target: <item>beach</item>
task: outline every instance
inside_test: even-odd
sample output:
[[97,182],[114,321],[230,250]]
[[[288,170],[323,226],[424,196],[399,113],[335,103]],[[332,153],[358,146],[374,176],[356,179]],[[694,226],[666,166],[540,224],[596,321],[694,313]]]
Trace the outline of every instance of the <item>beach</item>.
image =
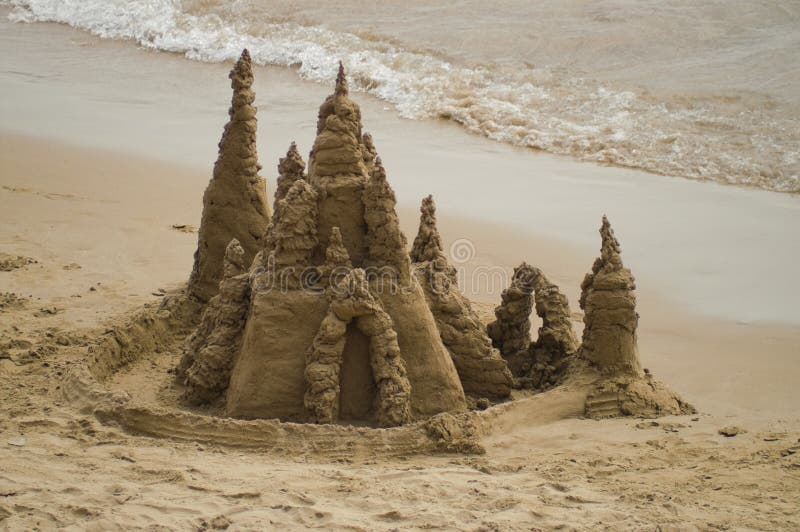
[[[307,452],[296,457],[136,436],[75,411],[61,400],[53,377],[79,355],[86,341],[116,318],[183,285],[191,268],[202,204],[228,102],[227,63],[210,63],[98,37],[56,23],[11,24],[4,8],[0,15],[0,101],[0,252],[32,258],[37,262],[0,274],[0,292],[20,295],[25,301],[0,308],[0,329],[6,349],[23,339],[37,355],[30,362],[1,358],[2,400],[9,413],[1,419],[0,524],[9,527],[122,529],[132,522],[143,528],[212,527],[220,515],[234,528],[303,527],[373,529],[422,528],[468,529],[635,528],[795,528],[798,478],[797,448],[800,424],[797,414],[800,334],[796,272],[800,246],[792,235],[800,220],[800,198],[796,194],[692,180],[585,161],[494,141],[443,119],[409,120],[374,95],[354,93],[397,195],[401,226],[408,237],[415,235],[420,198],[433,193],[446,249],[465,240],[470,247],[463,271],[497,268],[507,272],[524,260],[545,270],[577,310],[580,284],[598,252],[597,230],[605,213],[615,226],[626,265],[636,275],[641,363],[698,408],[698,415],[652,421],[568,419],[552,423],[533,414],[509,413],[485,439],[486,456],[381,458],[330,464]],[[270,196],[275,187],[275,165],[293,139],[304,155],[312,146],[318,105],[332,89],[299,76],[297,70],[264,65],[255,68],[259,155]],[[486,316],[500,299],[499,287],[478,283],[464,291]],[[718,430],[733,424],[745,430],[733,438],[720,435]],[[24,445],[6,443],[24,434]]]

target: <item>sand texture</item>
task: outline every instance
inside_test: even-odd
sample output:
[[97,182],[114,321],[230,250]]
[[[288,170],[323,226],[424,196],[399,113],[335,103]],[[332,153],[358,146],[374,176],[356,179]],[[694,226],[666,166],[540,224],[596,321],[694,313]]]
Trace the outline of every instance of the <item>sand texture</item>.
[[423,289],[439,330],[442,341],[450,353],[465,392],[479,399],[501,399],[509,396],[512,385],[512,376],[507,364],[488,337],[485,324],[481,322],[468,300],[459,289],[456,269],[450,265],[442,248],[441,238],[436,225],[435,206],[431,195],[422,200],[419,228],[411,252],[416,277]]
[[[177,220],[191,220],[142,183],[162,174],[181,175],[181,168],[130,158],[127,190],[122,203],[79,201],[0,191],[0,201],[10,214],[21,208],[34,215],[25,222],[34,230],[55,223],[67,234],[82,231],[93,234],[98,253],[81,258],[67,239],[42,241],[43,230],[18,241],[3,227],[4,252],[36,258],[40,263],[0,274],[0,290],[22,303],[0,311],[0,399],[3,403],[0,487],[0,523],[9,529],[70,527],[83,529],[196,528],[230,525],[230,529],[322,527],[328,529],[381,530],[423,528],[528,530],[532,528],[670,529],[705,528],[797,529],[799,425],[790,415],[752,411],[732,415],[714,402],[720,360],[740,350],[750,360],[754,341],[743,332],[697,318],[680,329],[698,345],[708,346],[693,368],[709,382],[696,390],[689,377],[681,387],[691,389],[700,414],[657,419],[626,418],[599,422],[583,418],[587,392],[564,387],[494,407],[464,426],[445,417],[433,424],[378,430],[347,426],[277,424],[273,421],[209,420],[214,411],[189,406],[180,411],[166,409],[175,380],[173,370],[184,352],[171,338],[179,331],[189,337],[198,308],[176,306],[176,295],[151,295],[155,275],[168,286],[184,280],[194,245],[193,236],[168,229]],[[123,156],[4,137],[2,159],[12,185],[23,174],[29,187],[55,194],[64,193],[64,184],[49,179],[62,163],[76,173],[63,173],[86,198],[102,198],[113,191],[102,170]],[[83,226],[78,211],[87,210],[98,215],[140,210],[144,204],[158,224],[138,222],[119,253],[152,253],[152,263],[110,262],[108,253],[121,239],[113,224],[97,228]],[[674,337],[650,328],[639,340],[658,352],[675,343]],[[577,261],[569,283],[562,283],[575,306],[581,261]],[[773,328],[773,353],[796,344],[791,337]],[[723,402],[730,406],[743,394],[759,401],[758,389],[739,388]],[[484,322],[492,321],[492,303],[472,306]],[[762,377],[754,366],[750,374],[764,390],[778,375]],[[56,157],[29,164],[33,153],[52,153]],[[168,239],[174,246],[148,247],[155,238]],[[478,227],[461,222],[461,228],[481,239]],[[733,340],[731,344],[714,344],[703,335]],[[740,428],[732,438],[718,432],[734,425]],[[94,177],[90,189],[80,189],[84,176]],[[680,318],[664,314],[661,322],[675,325]],[[57,313],[36,315],[42,307],[57,307]],[[96,355],[92,373],[79,369],[92,359]],[[132,354],[128,365],[114,355],[124,352]],[[185,172],[187,184],[203,172]],[[651,309],[642,327],[657,316]],[[528,243],[538,249],[547,249],[546,243]],[[788,391],[782,403],[794,403]],[[62,268],[80,262],[82,269]],[[409,211],[409,228],[417,222]],[[572,323],[580,331],[580,315]],[[61,221],[50,218],[55,208]]]
[[[347,80],[341,65],[333,93],[321,105],[308,180],[294,143],[280,163],[275,211],[262,244],[246,273],[247,255],[237,240],[248,236],[235,233],[227,249],[218,295],[210,301],[175,373],[187,388],[182,396],[191,403],[210,406],[217,403],[232,417],[308,421],[323,424],[349,420],[381,427],[397,426],[445,412],[464,413],[467,402],[454,361],[458,359],[474,393],[503,398],[509,396],[511,380],[504,360],[493,351],[466,299],[450,295],[457,305],[447,310],[448,318],[436,321],[418,279],[411,276],[411,261],[396,209],[396,198],[370,136],[362,134],[360,108],[348,97]],[[243,227],[249,213],[231,211],[224,227]],[[221,232],[214,220],[205,216],[201,232]],[[233,78],[246,64],[246,50],[234,69]],[[466,354],[473,337],[480,342],[475,353]],[[194,277],[189,282],[189,295],[194,295]],[[216,207],[204,202],[203,213]],[[245,196],[249,183],[239,183]],[[472,334],[457,341],[460,332]],[[308,323],[296,327],[299,318]],[[450,352],[442,342],[447,337]]]
[[245,50],[231,71],[230,76],[233,94],[229,111],[229,120],[224,129],[219,145],[219,155],[214,167],[213,176],[203,196],[203,214],[198,235],[198,244],[189,284],[190,293],[202,301],[207,301],[216,294],[223,274],[223,260],[227,246],[233,238],[237,238],[245,252],[244,260],[248,266],[256,254],[264,246],[264,237],[270,215],[266,198],[265,181],[257,174],[261,168],[258,162],[256,143],[256,109],[254,105],[255,95],[252,89],[253,77],[250,55]]

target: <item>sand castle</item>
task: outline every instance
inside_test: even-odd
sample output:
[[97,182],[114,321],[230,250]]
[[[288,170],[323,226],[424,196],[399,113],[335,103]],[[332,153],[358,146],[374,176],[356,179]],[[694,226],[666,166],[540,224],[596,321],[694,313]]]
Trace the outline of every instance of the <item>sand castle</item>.
[[[448,262],[437,227],[433,197],[422,200],[419,229],[410,251],[396,212],[396,200],[372,137],[362,131],[360,108],[350,97],[344,70],[340,64],[334,92],[320,106],[316,135],[307,168],[294,142],[279,163],[272,219],[267,208],[265,186],[257,172],[251,62],[246,50],[232,71],[233,101],[214,173],[206,193],[195,264],[187,292],[205,305],[199,324],[189,339],[176,372],[189,404],[216,404],[229,417],[323,423],[350,422],[387,427],[402,425],[443,413],[460,414],[479,401],[484,405],[509,398],[513,388],[548,389],[577,374],[595,373],[586,408],[587,415],[602,416],[643,410],[680,412],[685,405],[641,369],[636,348],[636,315],[633,278],[621,263],[619,245],[604,217],[602,254],[582,284],[581,308],[586,312],[582,344],[575,337],[568,300],[539,269],[524,263],[516,268],[492,324],[485,326],[458,287],[456,269]],[[534,309],[543,321],[535,342],[531,338],[531,314]]]
[[[524,419],[543,423],[571,417],[652,416],[689,413],[694,410],[642,368],[637,349],[637,318],[633,276],[623,265],[618,241],[605,217],[601,228],[602,250],[582,285],[583,335],[579,344],[567,298],[538,268],[524,263],[517,268],[490,325],[484,324],[458,286],[458,273],[445,255],[432,196],[422,200],[419,228],[411,249],[399,226],[394,194],[372,137],[362,131],[360,108],[351,100],[341,66],[333,93],[320,106],[316,136],[307,166],[294,142],[279,163],[271,219],[256,154],[251,62],[245,51],[231,72],[233,100],[212,178],[203,197],[204,208],[194,266],[186,290],[179,289],[121,319],[87,348],[86,356],[66,373],[59,392],[79,410],[139,434],[296,454],[308,451],[338,460],[376,451],[387,457],[436,452],[482,453],[481,437]],[[542,323],[533,340],[530,319],[534,309]]]
[[[204,212],[197,254],[208,271],[219,272],[217,294],[208,300],[200,325],[191,338],[178,370],[190,402],[222,402],[227,415],[243,418],[273,418],[324,423],[347,420],[393,426],[445,412],[456,413],[467,411],[468,398],[508,398],[513,383],[506,364],[492,345],[468,301],[458,291],[441,248],[435,226],[422,236],[427,255],[417,255],[413,265],[395,208],[395,197],[371,137],[362,131],[360,108],[350,99],[344,71],[340,68],[334,91],[321,106],[307,173],[295,143],[280,162],[272,219],[262,215],[258,225],[266,230],[248,249],[241,241],[251,235],[235,218],[219,229],[220,220]],[[242,151],[242,144],[228,145],[236,114],[236,102],[220,147],[220,161],[233,161],[244,152],[251,170],[258,168],[254,148]],[[233,70],[234,103],[249,90],[252,77],[248,56],[244,54]],[[242,197],[263,199],[263,193],[251,194],[250,186],[259,186],[253,171],[238,182]],[[204,211],[214,212],[216,183],[224,176],[216,170],[205,196]],[[224,233],[233,242],[223,254],[207,243],[207,236]],[[192,275],[191,288],[198,277],[213,283],[213,276]],[[189,293],[207,297],[213,291],[193,289]],[[266,213],[261,200],[255,212]]]

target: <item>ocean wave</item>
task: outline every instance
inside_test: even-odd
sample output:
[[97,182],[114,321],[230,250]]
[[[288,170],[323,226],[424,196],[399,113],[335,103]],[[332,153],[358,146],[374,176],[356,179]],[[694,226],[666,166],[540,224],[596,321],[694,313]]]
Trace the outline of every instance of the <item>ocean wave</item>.
[[601,163],[637,168],[660,174],[758,187],[781,192],[800,192],[800,137],[796,120],[769,109],[732,106],[726,98],[660,100],[643,92],[614,90],[594,81],[563,75],[555,69],[505,65],[466,66],[432,53],[413,51],[391,42],[273,19],[250,2],[211,0],[5,0],[0,3],[14,8],[9,19],[20,22],[60,22],[105,38],[134,40],[144,47],[184,54],[189,59],[211,62],[233,60],[246,46],[257,64],[295,67],[304,79],[327,83],[334,77],[338,61],[344,61],[353,89],[367,92],[394,105],[401,116],[412,119],[446,118],[490,139]]

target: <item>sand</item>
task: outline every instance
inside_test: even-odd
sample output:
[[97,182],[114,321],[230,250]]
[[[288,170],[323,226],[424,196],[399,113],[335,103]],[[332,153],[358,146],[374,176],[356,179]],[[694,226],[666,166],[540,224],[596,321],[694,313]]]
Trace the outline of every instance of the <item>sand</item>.
[[[542,402],[527,398],[493,412],[489,429],[480,439],[485,455],[392,454],[367,446],[357,454],[326,455],[312,447],[249,449],[140,436],[79,412],[61,397],[63,374],[85,354],[86,345],[124,315],[180,286],[191,270],[203,190],[209,179],[224,103],[203,114],[202,101],[226,102],[225,65],[199,65],[201,73],[224,80],[213,91],[202,85],[174,115],[166,111],[175,95],[152,101],[161,68],[184,68],[177,58],[160,54],[138,88],[145,103],[126,102],[125,80],[109,78],[103,95],[90,81],[54,81],[52,86],[2,75],[2,90],[18,103],[0,105],[5,131],[0,138],[0,253],[37,260],[0,276],[0,527],[93,529],[168,528],[290,529],[307,527],[374,530],[435,528],[475,530],[697,528],[797,529],[800,525],[800,433],[797,349],[800,344],[793,267],[798,245],[778,229],[796,220],[797,201],[767,193],[681,182],[497,147],[442,125],[403,122],[380,114],[371,127],[398,194],[401,226],[407,235],[415,235],[420,197],[434,191],[439,208],[438,223],[446,250],[468,235],[473,249],[464,271],[492,267],[507,272],[524,259],[542,269],[565,293],[576,311],[581,280],[598,254],[597,230],[601,204],[612,220],[637,283],[641,363],[698,408],[699,414],[654,420],[626,419],[598,421],[580,419],[583,401],[567,390]],[[271,169],[286,149],[284,127],[310,138],[314,121],[297,112],[304,100],[319,102],[322,91],[302,84],[296,103],[283,92],[257,87],[260,98],[273,97],[259,116],[266,133],[258,137],[265,168]],[[85,40],[95,54],[135,63],[138,52],[118,43],[98,43],[65,28],[51,28],[53,38]],[[470,295],[485,322],[500,298],[481,281]],[[430,178],[452,166],[465,170],[461,184],[471,193],[459,195],[451,180]],[[9,60],[56,69],[33,47]],[[126,385],[157,396],[159,387],[137,376],[133,367]],[[536,185],[525,199],[510,197],[530,186],[517,177],[523,169],[536,174]],[[487,177],[489,168],[509,174],[509,184],[498,192]],[[17,104],[38,99],[42,106],[34,114]],[[171,367],[155,357],[142,360],[165,372]],[[105,77],[104,62],[81,71]],[[20,29],[7,33],[2,35],[37,42]],[[730,425],[742,429],[731,438],[718,432]],[[270,89],[291,81],[276,72]],[[394,130],[398,143],[382,142]],[[262,173],[273,187],[275,171]],[[493,200],[510,198],[500,209]]]
[[[2,419],[0,512],[9,528],[67,526],[101,529],[130,526],[199,527],[222,515],[236,527],[305,527],[384,529],[417,527],[530,529],[565,525],[574,527],[729,526],[790,529],[799,525],[792,509],[798,504],[797,452],[800,425],[792,409],[798,398],[787,377],[798,336],[796,328],[738,327],[646,306],[640,331],[643,362],[699,407],[700,415],[653,421],[626,419],[599,422],[574,419],[552,423],[553,409],[517,408],[498,416],[492,433],[483,439],[485,456],[384,456],[379,451],[333,463],[308,450],[289,457],[275,449],[243,451],[207,444],[190,444],[136,436],[77,412],[60,398],[58,374],[83,353],[82,346],[114,316],[146,302],[159,302],[155,287],[175,288],[189,272],[196,236],[173,230],[171,224],[195,221],[198,205],[167,209],[167,200],[202,192],[203,179],[191,170],[117,154],[4,135],[0,140],[4,186],[26,185],[28,192],[1,190],[1,211],[16,223],[4,223],[0,237],[4,250],[36,258],[39,262],[1,275],[0,290],[33,297],[21,308],[0,311],[3,346],[12,339],[31,343],[29,348],[9,348],[12,360],[0,360]],[[513,234],[507,249],[484,247],[497,257],[512,255],[523,245],[545,251],[553,244]],[[491,237],[466,221],[440,216],[440,226],[446,243],[454,228],[471,232],[480,244]],[[187,178],[173,181],[174,190],[142,186],[166,173]],[[784,368],[766,365],[755,354],[766,344],[772,357],[784,357]],[[569,261],[560,253],[546,253],[550,260],[570,279]],[[748,431],[728,439],[716,431],[734,424]],[[103,180],[104,169],[116,161],[120,182]],[[417,213],[400,214],[413,227]],[[571,407],[568,393],[558,414]],[[39,314],[41,308],[56,308],[56,314]],[[492,304],[480,307],[489,316]]]

